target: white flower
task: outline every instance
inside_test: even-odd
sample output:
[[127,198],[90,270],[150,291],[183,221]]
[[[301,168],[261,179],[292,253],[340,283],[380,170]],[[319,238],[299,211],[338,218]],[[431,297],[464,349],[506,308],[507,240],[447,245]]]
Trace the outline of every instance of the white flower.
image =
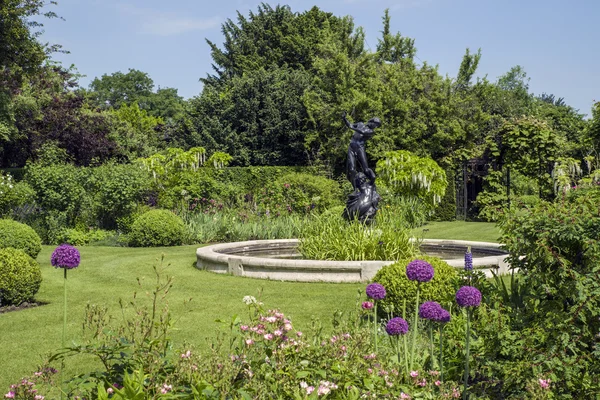
[[258,303],[257,302],[255,297],[253,296],[245,296],[243,297],[243,301],[246,305],[250,305]]

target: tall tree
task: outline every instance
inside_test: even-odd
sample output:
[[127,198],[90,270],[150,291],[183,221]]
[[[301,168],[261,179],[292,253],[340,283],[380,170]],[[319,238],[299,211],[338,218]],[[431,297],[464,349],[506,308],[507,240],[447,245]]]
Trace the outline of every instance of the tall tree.
[[88,165],[93,162],[100,162],[114,155],[117,148],[108,136],[112,129],[112,125],[108,116],[89,108],[82,93],[75,90],[77,86],[76,77],[69,71],[57,66],[46,66],[39,71],[37,75],[26,79],[22,85],[21,93],[14,97],[13,104],[16,128],[18,132],[10,141],[4,143],[1,149],[3,166],[23,166],[27,160],[35,160],[39,149],[47,142],[53,142],[57,146],[65,150],[70,158],[78,165]]
[[389,9],[386,9],[382,18],[383,22],[382,38],[378,39],[377,50],[376,49],[378,60],[381,62],[390,62],[395,63],[402,59],[413,59],[416,53],[416,49],[414,45],[415,39],[404,37],[398,32],[393,36],[390,32],[390,22]]
[[217,150],[225,151],[234,156],[234,163],[243,165],[252,164],[296,165],[307,163],[307,154],[304,148],[307,113],[303,98],[316,68],[314,64],[318,55],[333,52],[349,59],[355,59],[364,56],[364,35],[361,30],[355,31],[350,17],[338,18],[315,7],[304,13],[293,13],[288,6],[272,7],[262,3],[257,13],[251,12],[247,18],[238,13],[237,24],[228,19],[223,26],[225,40],[222,50],[209,40],[215,74],[203,79],[205,86],[199,99],[192,101],[200,118],[195,121],[198,134],[209,138],[202,145],[210,149],[213,142]]
[[262,2],[257,13],[250,12],[248,19],[238,12],[237,24],[229,18],[221,27],[226,40],[221,49],[214,43],[208,40],[213,60],[213,68],[216,73],[202,80],[206,83],[216,83],[250,71],[273,66],[310,70],[314,59],[324,38],[331,33],[342,46],[348,55],[355,57],[364,52],[364,34],[361,29],[354,33],[354,25],[350,17],[338,18],[315,7],[301,14],[293,13],[289,6],[278,6],[274,8]]
[[463,89],[469,87],[471,83],[472,78],[476,71],[480,61],[481,57],[481,50],[480,48],[476,54],[470,54],[469,48],[467,48],[459,69],[459,71],[456,80],[456,85],[457,89]]
[[91,103],[102,109],[118,109],[122,104],[129,105],[136,103],[143,109],[148,109],[148,100],[153,92],[154,82],[147,73],[134,69],[129,69],[128,73],[117,72],[110,74],[104,74],[99,78],[95,78],[91,83],[89,89],[89,96]]
[[[15,133],[13,113],[11,103],[13,97],[20,89],[24,79],[38,73],[48,54],[54,51],[60,50],[60,46],[44,44],[38,40],[43,25],[34,19],[39,16],[50,18],[58,17],[55,13],[51,11],[42,13],[42,8],[48,4],[43,0],[1,0],[0,5],[0,140],[8,140],[10,135]],[[50,4],[57,4],[51,0]]]

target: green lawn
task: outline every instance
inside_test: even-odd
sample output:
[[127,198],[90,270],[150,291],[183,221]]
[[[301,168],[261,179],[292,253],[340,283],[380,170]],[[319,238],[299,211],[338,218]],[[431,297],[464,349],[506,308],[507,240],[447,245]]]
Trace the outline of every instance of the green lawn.
[[443,239],[466,240],[486,242],[499,242],[500,231],[494,223],[457,221],[447,222],[443,222],[430,222],[423,226],[413,230],[413,234],[428,239]]
[[[361,284],[294,283],[251,279],[210,273],[198,270],[194,267],[196,246],[151,249],[143,248],[80,247],[82,259],[80,268],[68,272],[68,343],[80,341],[86,303],[90,303],[108,306],[116,318],[120,318],[118,299],[130,300],[134,292],[138,291],[138,297],[144,295],[144,291],[138,289],[137,278],[148,284],[144,287],[149,289],[154,278],[153,266],[164,253],[166,262],[171,264],[167,271],[174,277],[174,285],[169,295],[169,306],[177,320],[172,337],[176,344],[183,345],[184,341],[203,347],[206,338],[213,338],[220,327],[216,319],[226,319],[235,314],[246,315],[247,309],[241,299],[246,295],[258,296],[258,292],[262,288],[262,299],[266,307],[278,308],[291,318],[297,328],[302,330],[310,326],[312,316],[320,317],[324,323],[330,324],[334,309],[354,309],[357,291],[365,287]],[[22,377],[33,373],[45,354],[51,353],[60,347],[62,331],[63,289],[63,273],[51,266],[49,260],[53,247],[45,246],[38,258],[42,268],[43,282],[36,298],[47,305],[19,311],[0,314],[0,330],[2,337],[0,344],[0,392]],[[79,359],[68,367],[80,370],[90,363],[89,359]],[[184,301],[193,299],[188,306],[184,306]]]

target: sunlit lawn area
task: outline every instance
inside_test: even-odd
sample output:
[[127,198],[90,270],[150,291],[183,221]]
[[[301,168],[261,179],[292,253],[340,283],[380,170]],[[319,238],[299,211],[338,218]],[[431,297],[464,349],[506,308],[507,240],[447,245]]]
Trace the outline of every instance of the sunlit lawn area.
[[413,234],[429,239],[443,239],[468,240],[486,242],[499,242],[500,232],[495,223],[479,222],[472,222],[458,221],[444,222],[430,222],[423,226],[413,230]]
[[[331,316],[336,309],[351,309],[355,307],[357,292],[365,287],[361,284],[300,283],[259,280],[208,273],[195,268],[195,245],[166,248],[123,248],[90,246],[80,248],[82,259],[81,266],[68,274],[68,343],[81,342],[85,307],[89,303],[107,306],[114,318],[120,318],[119,298],[128,302],[136,291],[141,298],[151,289],[154,278],[153,265],[159,265],[161,257],[164,253],[164,264],[171,264],[165,271],[174,277],[174,284],[168,299],[170,309],[176,319],[173,341],[178,345],[188,342],[200,347],[205,345],[207,339],[214,338],[221,325],[215,319],[228,319],[235,314],[244,314],[247,310],[241,299],[246,295],[258,296],[262,290],[262,300],[267,307],[278,308],[291,317],[297,329],[308,329],[313,317],[319,317],[327,327],[331,322]],[[0,391],[25,375],[33,373],[45,354],[55,352],[61,344],[63,299],[63,273],[50,265],[50,257],[53,247],[45,246],[38,258],[42,268],[43,282],[36,299],[46,305],[24,310],[0,314],[0,329],[2,336],[0,343]],[[495,241],[499,234],[494,224],[456,222],[448,223],[436,222],[425,225],[425,237],[489,241]],[[69,368],[84,369],[92,360],[82,358],[69,364]],[[136,283],[139,277],[142,283],[142,288]]]

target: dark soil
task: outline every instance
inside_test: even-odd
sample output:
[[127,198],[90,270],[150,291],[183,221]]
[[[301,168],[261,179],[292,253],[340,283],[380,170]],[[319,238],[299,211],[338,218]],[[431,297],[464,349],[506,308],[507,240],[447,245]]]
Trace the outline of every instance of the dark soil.
[[36,302],[24,302],[17,306],[12,305],[8,306],[0,306],[0,314],[6,313],[8,312],[17,311],[30,308],[41,306],[46,304],[48,303]]

